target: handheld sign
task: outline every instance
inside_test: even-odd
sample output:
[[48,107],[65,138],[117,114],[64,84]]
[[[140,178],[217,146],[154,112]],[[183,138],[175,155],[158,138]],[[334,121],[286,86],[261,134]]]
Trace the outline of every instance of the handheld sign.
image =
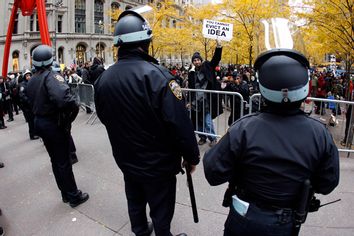
[[206,38],[223,40],[224,41],[229,41],[232,39],[233,35],[233,24],[215,21],[211,20],[205,19],[203,21],[203,30],[202,32],[204,37]]

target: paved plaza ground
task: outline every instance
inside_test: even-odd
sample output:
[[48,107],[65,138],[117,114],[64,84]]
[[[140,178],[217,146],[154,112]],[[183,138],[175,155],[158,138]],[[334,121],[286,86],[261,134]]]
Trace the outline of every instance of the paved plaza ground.
[[[5,162],[5,168],[0,169],[0,207],[2,211],[0,218],[0,225],[3,226],[8,236],[48,235],[53,236],[101,235],[105,236],[132,235],[128,215],[122,175],[113,158],[109,141],[104,127],[98,120],[92,125],[85,123],[89,116],[82,111],[73,125],[72,133],[76,144],[79,161],[73,168],[77,183],[79,188],[90,194],[90,200],[74,209],[62,202],[52,173],[50,161],[42,142],[38,140],[31,141],[28,136],[27,126],[22,114],[15,116],[15,121],[7,124],[8,128],[0,131],[0,161]],[[217,236],[223,234],[223,225],[227,215],[227,209],[221,206],[223,195],[226,185],[215,187],[210,187],[204,177],[203,168],[201,164],[193,176],[200,221],[197,225],[193,221],[188,190],[186,183],[186,176],[178,175],[176,209],[172,224],[172,230],[174,234],[184,232],[191,236]],[[346,153],[341,153],[341,175],[340,184],[334,192],[327,196],[319,196],[323,203],[341,198],[341,202],[324,207],[319,212],[310,214],[299,235],[347,236],[354,235],[354,154],[348,159]],[[200,148],[203,155],[209,145],[205,145]]]

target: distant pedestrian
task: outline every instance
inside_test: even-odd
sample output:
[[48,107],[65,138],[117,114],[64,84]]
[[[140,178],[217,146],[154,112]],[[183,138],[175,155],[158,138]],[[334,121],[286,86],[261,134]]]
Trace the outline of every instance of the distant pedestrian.
[[95,57],[93,60],[92,66],[90,67],[89,72],[89,79],[92,85],[93,84],[94,84],[97,79],[105,70],[103,64],[102,59],[98,57]]
[[14,121],[13,111],[12,98],[12,93],[10,85],[11,80],[14,78],[14,75],[8,75],[6,79],[3,84],[3,89],[1,89],[5,92],[3,93],[4,99],[4,106],[5,110],[8,115],[8,119],[7,122],[11,122]]
[[19,88],[19,92],[20,106],[23,112],[25,119],[28,124],[29,131],[29,135],[31,140],[35,140],[39,138],[40,137],[35,134],[34,123],[34,115],[32,111],[30,102],[28,97],[26,93],[27,86],[29,81],[30,80],[32,75],[31,71],[28,70],[27,69],[23,75],[24,78],[22,82],[20,83]]
[[0,129],[4,129],[7,128],[5,124],[4,118],[5,110],[5,99],[6,95],[5,91],[4,78],[3,76],[0,76]]

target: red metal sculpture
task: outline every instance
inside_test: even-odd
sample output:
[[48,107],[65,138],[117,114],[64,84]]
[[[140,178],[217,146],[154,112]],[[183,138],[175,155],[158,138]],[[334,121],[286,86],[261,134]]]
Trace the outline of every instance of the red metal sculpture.
[[13,6],[9,24],[8,23],[8,27],[5,46],[2,69],[2,76],[6,76],[7,74],[9,54],[14,26],[15,19],[19,8],[20,8],[23,16],[28,16],[32,15],[34,9],[37,7],[39,27],[40,35],[42,43],[51,46],[51,42],[49,34],[46,14],[45,1],[43,0],[15,0]]

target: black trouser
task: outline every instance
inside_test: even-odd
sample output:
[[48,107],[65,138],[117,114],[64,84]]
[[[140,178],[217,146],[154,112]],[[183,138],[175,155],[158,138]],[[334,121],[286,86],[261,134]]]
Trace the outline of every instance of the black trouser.
[[17,115],[19,112],[19,105],[20,101],[19,103],[19,98],[18,96],[14,96],[11,100],[12,100],[13,112],[14,110]]
[[136,236],[148,236],[147,218],[146,213],[146,205],[149,204],[150,210],[150,216],[152,220],[156,236],[172,236],[170,229],[170,225],[174,214],[176,194],[176,177],[156,182],[145,182],[143,183],[135,180],[131,177],[125,176],[125,190],[128,203],[128,211],[132,229]]
[[57,183],[58,187],[62,193],[77,193],[77,187],[72,169],[72,165],[70,159],[70,133],[61,128],[57,125],[58,121],[54,118],[40,117],[36,116],[34,121],[36,133],[42,138],[45,146],[51,159],[53,172]]
[[6,112],[7,112],[9,119],[13,119],[13,108],[11,99],[7,100],[5,100],[4,104]]
[[30,139],[31,138],[33,138],[36,134],[35,135],[34,122],[34,114],[30,111],[25,111],[24,109],[23,113],[26,120],[28,124],[29,132]]

